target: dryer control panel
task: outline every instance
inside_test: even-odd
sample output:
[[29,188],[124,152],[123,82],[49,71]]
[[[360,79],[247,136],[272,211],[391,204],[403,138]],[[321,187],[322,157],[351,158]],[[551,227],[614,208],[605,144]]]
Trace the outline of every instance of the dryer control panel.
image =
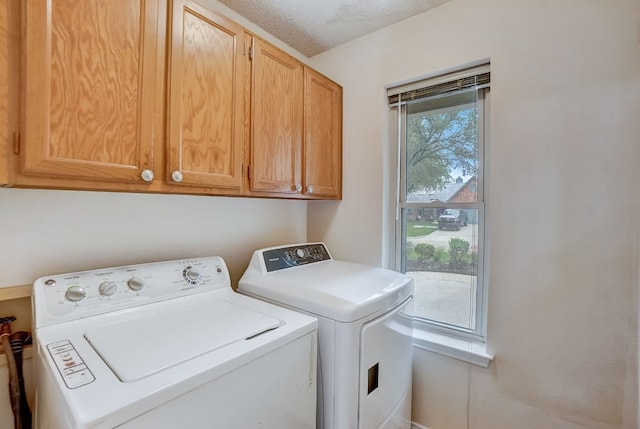
[[265,249],[262,254],[267,273],[270,272],[288,268],[320,262],[332,259],[323,243],[313,243],[309,244],[301,244],[278,248]]
[[43,326],[151,303],[220,288],[230,288],[230,277],[224,260],[216,256],[108,268],[42,277],[34,283],[35,322],[36,328]]

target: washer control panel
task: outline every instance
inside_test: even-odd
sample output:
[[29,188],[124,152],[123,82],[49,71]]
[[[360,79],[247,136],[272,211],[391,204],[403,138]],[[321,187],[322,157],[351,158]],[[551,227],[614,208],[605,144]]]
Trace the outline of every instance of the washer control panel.
[[109,268],[49,276],[38,279],[34,284],[34,298],[36,327],[67,321],[173,298],[214,289],[230,287],[229,273],[223,259],[219,257],[205,257]]
[[262,254],[267,273],[270,272],[293,267],[330,260],[331,256],[323,243],[314,243],[310,244],[303,244],[279,248],[272,248],[263,250]]
[[93,382],[96,379],[69,340],[63,340],[57,342],[48,344],[47,348],[59,372],[63,379],[66,386],[70,389],[74,389]]

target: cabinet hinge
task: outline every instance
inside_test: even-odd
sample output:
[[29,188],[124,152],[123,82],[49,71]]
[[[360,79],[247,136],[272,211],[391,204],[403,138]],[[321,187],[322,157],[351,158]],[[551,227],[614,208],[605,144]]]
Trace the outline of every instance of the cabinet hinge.
[[14,132],[13,135],[13,150],[16,155],[20,153],[20,133],[18,132]]
[[247,179],[250,179],[251,178],[250,173],[250,167],[248,164],[247,169]]

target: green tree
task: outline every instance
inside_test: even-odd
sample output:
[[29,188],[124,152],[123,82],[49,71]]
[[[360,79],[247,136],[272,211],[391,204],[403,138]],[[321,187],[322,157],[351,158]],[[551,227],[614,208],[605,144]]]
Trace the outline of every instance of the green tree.
[[477,134],[477,109],[475,104],[467,104],[439,110],[430,110],[410,113],[407,117],[407,193],[429,189],[442,189],[446,183],[451,180],[450,174],[452,170],[460,170],[463,175],[473,175],[477,169],[477,155],[478,151]]

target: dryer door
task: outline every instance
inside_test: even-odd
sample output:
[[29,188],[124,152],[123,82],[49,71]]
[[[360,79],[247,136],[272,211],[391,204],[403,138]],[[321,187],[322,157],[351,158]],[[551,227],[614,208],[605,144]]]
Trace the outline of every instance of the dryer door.
[[379,428],[384,429],[409,429],[411,422],[412,345],[413,339],[412,317],[413,313],[413,296],[392,311],[379,318],[365,324],[362,329],[361,341],[359,401],[359,417],[358,428],[363,429]]

